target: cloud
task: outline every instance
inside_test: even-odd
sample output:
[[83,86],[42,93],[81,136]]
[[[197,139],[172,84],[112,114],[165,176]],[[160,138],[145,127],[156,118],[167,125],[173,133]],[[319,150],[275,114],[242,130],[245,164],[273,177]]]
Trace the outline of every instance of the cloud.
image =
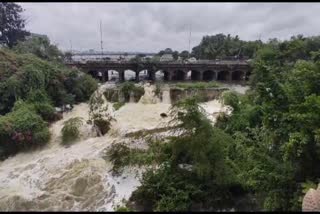
[[191,41],[191,47],[199,44],[203,36],[220,33],[236,35],[245,40],[267,39],[276,37],[282,39],[289,39],[292,35],[301,34],[306,36],[318,35],[320,30],[317,25],[317,21],[320,16],[318,12],[320,8],[320,3],[19,3],[25,10],[24,15],[28,20],[26,28],[32,32],[48,35],[52,42],[58,44],[59,48],[66,50],[70,49],[70,39],[74,49],[82,50],[95,49],[100,50],[100,20],[102,20],[104,50],[115,51],[144,51],[157,52],[168,47],[180,51],[188,49],[189,29],[192,28]]

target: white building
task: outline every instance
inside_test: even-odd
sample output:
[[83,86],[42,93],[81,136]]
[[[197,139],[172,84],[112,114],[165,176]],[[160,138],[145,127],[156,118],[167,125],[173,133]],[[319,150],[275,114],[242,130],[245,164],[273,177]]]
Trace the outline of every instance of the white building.
[[169,61],[173,61],[174,59],[172,55],[173,54],[165,54],[161,56],[160,61],[160,62]]

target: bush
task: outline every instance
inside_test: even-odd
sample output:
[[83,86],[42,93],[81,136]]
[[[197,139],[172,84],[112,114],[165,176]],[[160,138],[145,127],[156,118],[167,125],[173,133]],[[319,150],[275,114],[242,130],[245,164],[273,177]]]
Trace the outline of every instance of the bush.
[[40,116],[36,114],[35,110],[29,105],[25,103],[21,102],[15,106],[14,111],[9,113],[4,116],[0,116],[0,146],[3,154],[3,158],[21,151],[33,148],[34,147],[43,145],[49,141],[50,135],[47,125]]
[[110,129],[111,124],[110,120],[99,118],[95,119],[94,119],[93,123],[98,127],[102,135],[105,135]]
[[231,91],[225,91],[227,92],[223,92],[222,96],[224,104],[227,105],[231,106],[235,112],[236,111],[240,108],[239,107],[240,101],[238,93]]
[[120,92],[123,93],[124,97],[125,97],[125,101],[128,102],[130,98],[130,93],[133,92],[135,97],[135,100],[139,100],[140,98],[144,93],[144,88],[142,87],[136,86],[134,83],[130,82],[125,82],[120,85]]
[[202,89],[211,88],[215,88],[220,86],[220,84],[216,82],[196,82],[194,83],[178,83],[177,82],[176,87],[186,89]]
[[130,161],[130,148],[123,143],[118,143],[120,144],[113,144],[109,150],[107,151],[107,155],[109,158],[109,159],[113,164],[113,170],[115,173],[119,173],[121,168],[124,166],[128,165]]
[[55,112],[55,110],[51,103],[51,101],[47,94],[44,90],[33,90],[28,93],[28,97],[26,102],[30,105],[33,105],[34,108],[37,113],[38,114],[46,121],[51,122],[56,120],[57,116]]
[[[75,101],[79,102],[86,101],[97,88],[97,82],[89,75],[85,74],[79,70],[75,69],[70,69],[58,62],[54,61],[44,61],[32,54],[16,54],[7,50],[0,50],[0,114],[5,114],[10,112],[15,102],[19,99],[27,100],[29,93],[36,90],[41,91],[42,95],[46,94],[50,101],[49,103],[55,106],[59,106],[67,104],[71,104]],[[39,96],[37,102],[43,102]]]
[[113,104],[113,107],[116,111],[120,109],[125,103],[123,102],[117,102]]
[[80,117],[74,117],[76,118],[72,118],[64,122],[64,125],[62,129],[62,144],[69,144],[77,140],[80,136],[79,128],[83,123],[82,118]]
[[118,206],[117,208],[116,206],[115,212],[132,212],[133,210],[125,206]]
[[93,123],[100,131],[102,135],[106,134],[109,130],[111,125],[111,120],[112,122],[113,118],[107,111],[108,109],[108,105],[103,98],[103,94],[99,92],[96,92],[90,97],[89,104],[90,109],[89,114],[89,121],[93,122]]

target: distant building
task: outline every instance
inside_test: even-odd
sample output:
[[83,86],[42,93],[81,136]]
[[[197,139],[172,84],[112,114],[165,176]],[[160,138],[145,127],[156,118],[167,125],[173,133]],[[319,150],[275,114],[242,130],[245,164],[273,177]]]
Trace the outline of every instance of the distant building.
[[192,62],[190,63],[195,62],[198,60],[194,57],[190,57],[192,58],[186,59],[187,62]]
[[30,33],[30,35],[28,36],[26,36],[26,40],[28,40],[34,38],[38,38],[49,39],[47,35],[40,34],[34,33]]
[[160,59],[160,62],[169,61],[173,61],[174,59],[172,54],[163,54]]

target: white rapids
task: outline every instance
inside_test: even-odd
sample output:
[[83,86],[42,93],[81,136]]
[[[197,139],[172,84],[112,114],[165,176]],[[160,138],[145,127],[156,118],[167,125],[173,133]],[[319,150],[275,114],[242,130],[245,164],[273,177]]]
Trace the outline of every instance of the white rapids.
[[[143,102],[133,103],[127,103],[117,111],[113,112],[115,120],[109,133],[103,137],[98,137],[93,133],[91,128],[86,125],[82,127],[82,135],[80,140],[69,147],[65,147],[61,145],[61,130],[63,126],[63,122],[73,117],[81,117],[86,121],[89,117],[89,107],[87,103],[82,103],[75,106],[71,112],[64,113],[63,119],[54,123],[50,126],[51,140],[45,148],[40,149],[30,152],[20,153],[1,162],[0,163],[0,211],[114,211],[114,205],[119,204],[123,198],[128,199],[133,191],[140,185],[139,178],[131,169],[125,170],[122,175],[115,177],[110,171],[112,166],[110,162],[104,159],[104,150],[114,142],[122,142],[124,133],[145,129],[151,129],[165,125],[169,118],[161,118],[160,113],[167,113],[171,105],[169,104],[167,98],[165,103],[161,103],[156,99],[148,96],[154,94],[149,90],[143,99],[144,102],[154,104],[143,104]],[[217,99],[212,101],[201,104],[210,116],[213,122],[217,112],[225,111],[225,109]],[[99,90],[106,88],[104,84]]]

